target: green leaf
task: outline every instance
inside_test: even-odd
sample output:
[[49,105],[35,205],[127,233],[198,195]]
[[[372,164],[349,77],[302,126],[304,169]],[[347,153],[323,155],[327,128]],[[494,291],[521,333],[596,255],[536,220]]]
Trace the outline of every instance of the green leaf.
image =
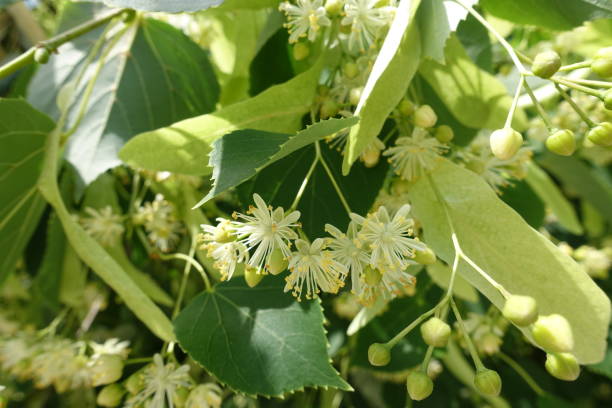
[[[446,265],[439,261],[432,265],[427,266],[426,270],[433,282],[447,291],[449,284],[451,275],[451,271],[448,265]],[[470,285],[462,276],[456,276],[453,288],[453,294],[459,298],[471,302],[478,302],[478,294],[472,285]]]
[[508,20],[521,25],[535,25],[556,30],[566,30],[580,25],[585,21],[612,17],[612,3],[607,0],[517,0],[510,1],[504,0],[481,0],[480,5],[486,11],[497,17]]
[[536,193],[545,203],[556,217],[561,225],[573,234],[580,235],[583,233],[583,229],[579,221],[573,206],[563,195],[550,177],[539,167],[535,163],[531,162],[528,167],[526,181]]
[[544,203],[525,180],[513,180],[510,184],[501,188],[500,198],[513,209],[533,228],[538,229],[543,225],[546,214],[546,209]]
[[[74,86],[84,67],[90,67],[74,90],[74,100],[70,109],[70,127],[78,123],[75,133],[71,135],[66,151],[66,158],[74,166],[83,184],[87,185],[108,169],[121,164],[117,154],[122,146],[136,134],[168,125],[180,120],[213,111],[219,95],[219,89],[206,53],[179,30],[163,22],[139,17],[130,25],[116,32],[98,54],[92,46],[98,39],[100,31],[93,32],[61,47],[58,56],[54,56],[48,64],[41,67],[31,84],[29,98],[34,106],[54,117],[60,116],[54,98],[63,87]],[[82,104],[85,108],[80,119]]]
[[[195,206],[200,206],[217,195],[249,179],[269,165],[306,146],[353,125],[359,120],[355,117],[350,118],[334,119],[318,122],[293,135],[274,133],[249,129],[235,131],[224,136],[213,143],[213,150],[210,155],[209,166],[213,167],[213,174],[214,184],[209,193]],[[245,146],[251,146],[248,150]]]
[[131,166],[152,170],[195,175],[209,175],[211,170],[205,159],[211,151],[211,144],[224,135],[236,130],[248,128],[262,131],[291,133],[300,129],[302,116],[308,111],[314,99],[320,73],[326,59],[322,57],[319,62],[309,70],[280,85],[274,86],[254,97],[227,107],[213,113],[185,120],[164,128],[138,135],[125,145],[120,154],[121,159]]
[[[583,364],[594,363],[602,360],[606,347],[606,341],[610,316],[610,301],[600,288],[592,281],[576,262],[539,233],[527,225],[521,217],[502,202],[486,183],[475,174],[447,161],[443,161],[436,170],[416,183],[410,193],[415,217],[422,223],[426,241],[441,259],[448,263],[452,262],[454,254],[451,238],[451,230],[445,214],[445,206],[464,253],[511,293],[532,296],[537,300],[541,314],[559,313],[568,319],[573,329],[575,340],[574,354]],[[505,302],[499,292],[472,268],[462,262],[459,271],[462,276],[495,304],[500,309]]]
[[466,19],[461,22],[458,27],[456,32],[458,38],[464,47],[467,54],[474,63],[480,68],[490,73],[494,73],[493,58],[493,46],[490,39],[488,30],[475,18],[470,14]]
[[417,70],[421,55],[421,42],[418,27],[413,21],[421,0],[401,0],[397,8],[395,16],[363,91],[361,98],[354,114],[360,117],[360,122],[352,128],[348,138],[342,170],[342,174],[348,174],[351,166],[363,151],[380,132],[388,116],[404,96],[413,77]]
[[327,342],[323,325],[323,315],[319,300],[298,303],[288,294],[283,294],[283,280],[277,277],[267,276],[256,288],[250,288],[240,279],[217,285],[213,290],[202,293],[186,306],[175,321],[175,332],[180,345],[191,357],[201,364],[219,380],[233,389],[247,394],[280,397],[287,393],[310,387],[331,387],[346,390],[352,389],[331,366],[327,351]]
[[[476,66],[470,59],[456,36],[452,35],[447,42],[445,51],[446,65],[440,64],[432,60],[424,60],[419,69],[421,75],[436,92],[445,105],[462,124],[469,127],[495,129],[503,127],[513,99],[508,93],[505,86],[493,76]],[[526,119],[523,111],[517,111],[514,118],[513,125],[518,131],[526,127]]]
[[13,271],[44,210],[45,204],[36,187],[42,161],[47,134],[54,126],[53,121],[33,108],[24,100],[0,99],[0,169],[0,237],[0,286]]
[[281,0],[225,0],[220,7],[221,10],[229,10],[248,9],[275,8],[280,4]]
[[225,0],[94,0],[92,1],[103,2],[110,6],[129,8],[146,11],[171,12],[169,13],[188,12],[202,10],[222,4]]

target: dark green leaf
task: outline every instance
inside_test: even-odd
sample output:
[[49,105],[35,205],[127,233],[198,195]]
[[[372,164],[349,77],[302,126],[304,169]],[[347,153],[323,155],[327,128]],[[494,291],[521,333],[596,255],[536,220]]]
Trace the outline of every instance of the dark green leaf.
[[493,73],[493,52],[488,30],[470,14],[466,19],[459,24],[456,32],[459,39],[464,47],[466,52],[473,62],[480,68],[489,73]]
[[502,189],[501,194],[501,199],[507,204],[520,214],[523,219],[531,226],[536,229],[540,228],[543,223],[545,215],[545,207],[543,202],[526,181],[523,180],[519,181],[513,180],[512,184]]
[[92,1],[103,2],[111,6],[130,8],[138,10],[167,12],[174,13],[188,11],[196,11],[205,9],[222,4],[224,0],[94,0]]
[[36,185],[39,176],[47,135],[54,127],[53,121],[33,108],[24,100],[0,99],[0,169],[0,237],[0,284],[12,273],[18,260],[41,216],[45,203],[38,191]]
[[175,321],[175,333],[182,348],[220,381],[238,391],[253,395],[278,396],[307,387],[331,387],[346,390],[352,389],[331,366],[327,351],[327,342],[323,325],[323,316],[319,301],[297,302],[288,294],[283,294],[283,280],[277,277],[267,276],[256,288],[250,288],[240,279],[217,285],[213,290],[205,292],[195,298],[181,313]]

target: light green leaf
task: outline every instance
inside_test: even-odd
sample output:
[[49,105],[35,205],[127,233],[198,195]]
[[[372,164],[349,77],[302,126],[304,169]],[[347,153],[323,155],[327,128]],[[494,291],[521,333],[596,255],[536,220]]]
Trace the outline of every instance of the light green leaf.
[[214,184],[209,193],[195,206],[200,206],[217,195],[249,179],[269,165],[308,145],[353,125],[359,120],[355,117],[350,118],[334,119],[318,122],[310,126],[294,135],[281,134],[249,129],[236,131],[225,135],[213,143],[213,150],[210,155],[209,166],[213,167],[213,174]]
[[577,235],[583,234],[583,229],[579,221],[573,206],[563,195],[550,177],[539,167],[534,162],[529,162],[526,181],[529,185],[550,209],[557,218],[560,224],[569,231]]
[[53,121],[43,114],[34,109],[24,100],[0,99],[0,192],[0,261],[0,286],[13,271],[42,214],[45,204],[36,187],[42,161],[47,134],[54,126]]
[[84,302],[84,295],[87,282],[88,269],[83,263],[71,245],[66,245],[65,248],[61,274],[61,281],[59,295],[59,299],[62,303],[71,307],[77,308],[81,307]]
[[[427,272],[434,283],[446,290],[449,286],[451,271],[449,267],[438,261],[434,264],[426,267]],[[458,297],[469,302],[478,302],[478,294],[474,287],[467,282],[462,276],[456,276],[453,288],[453,294]]]
[[[599,362],[604,356],[610,313],[610,302],[605,294],[582,269],[576,262],[539,233],[528,226],[520,216],[500,200],[487,184],[475,174],[445,160],[431,174],[416,183],[410,193],[415,217],[422,223],[426,241],[441,259],[448,263],[452,262],[454,254],[451,238],[451,230],[445,214],[445,205],[463,251],[468,256],[494,279],[512,293],[532,296],[537,300],[540,312],[544,314],[559,313],[568,319],[573,329],[575,340],[574,354],[582,364]],[[472,268],[462,261],[459,271],[462,276],[495,304],[499,308],[503,307],[504,301],[500,293]],[[439,191],[439,196],[435,193],[434,186]]]
[[271,7],[276,8],[280,4],[281,0],[225,0],[223,4],[218,9],[225,10],[250,9],[254,9],[269,8]]
[[201,10],[222,4],[225,0],[92,0],[98,2],[103,2],[110,6],[130,8],[138,10],[176,13],[188,11],[188,12]]
[[138,135],[125,145],[119,157],[131,166],[156,171],[165,171],[194,175],[208,175],[211,171],[206,159],[211,151],[211,143],[224,135],[236,130],[247,128],[271,132],[291,133],[300,129],[302,116],[308,111],[314,98],[319,76],[325,60],[323,57],[315,66],[287,82],[270,88],[256,96],[241,102],[229,106],[213,113],[185,120],[164,128]]
[[[476,66],[470,59],[456,36],[452,35],[447,42],[445,51],[446,65],[427,59],[420,65],[419,72],[436,92],[445,105],[462,124],[469,127],[495,129],[503,127],[513,99],[508,93],[504,85],[493,76]],[[523,111],[517,111],[514,118],[513,125],[517,130],[523,130],[526,126],[526,119]]]
[[217,285],[213,290],[204,292],[192,300],[175,320],[175,331],[180,345],[191,357],[201,364],[220,381],[235,390],[246,394],[280,397],[287,393],[310,387],[331,387],[346,390],[352,389],[331,366],[327,351],[327,342],[323,325],[323,315],[319,300],[298,303],[288,294],[283,294],[283,281],[280,277],[267,276],[256,288],[250,288],[240,279]]
[[360,122],[352,128],[348,138],[342,170],[343,175],[348,174],[352,165],[367,146],[380,132],[387,117],[404,96],[420,62],[421,52],[419,30],[414,18],[421,0],[401,0],[397,8],[395,16],[363,91],[361,98],[354,114],[360,117]]

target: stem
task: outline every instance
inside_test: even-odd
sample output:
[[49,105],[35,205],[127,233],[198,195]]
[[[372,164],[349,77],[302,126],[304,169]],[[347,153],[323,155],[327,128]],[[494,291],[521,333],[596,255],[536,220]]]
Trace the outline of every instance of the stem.
[[429,346],[427,350],[424,358],[420,368],[420,372],[427,373],[428,367],[433,354],[434,348],[436,347],[430,346]]
[[450,303],[451,307],[466,341],[470,355],[475,365],[477,372],[486,369],[480,358],[474,345],[467,331],[462,318],[458,309],[453,299],[451,297]]
[[506,120],[504,127],[507,128],[511,128],[512,122],[518,103],[521,91],[525,82],[525,76],[521,74],[515,93],[513,101]]
[[548,115],[544,109],[535,96],[531,88],[527,82],[525,81],[524,86],[534,105],[539,115],[542,119],[551,133],[554,127]]
[[54,37],[48,40],[39,42],[38,44],[30,48],[24,53],[1,67],[0,68],[0,78],[5,77],[30,64],[34,61],[34,54],[37,48],[46,48],[51,52],[55,51],[62,45],[108,22],[114,18],[124,13],[127,9],[117,9],[108,12],[96,19],[88,21]]
[[596,125],[588,116],[575,102],[567,92],[561,88],[560,84],[555,83],[555,87],[562,96],[571,106],[574,110],[581,118],[585,122],[590,129],[596,126]]
[[454,0],[469,12],[473,16],[490,32],[495,36],[500,43],[506,50],[521,75],[527,74],[528,72],[525,68],[521,62],[519,57],[510,44],[487,22],[485,18],[476,11],[462,0]]
[[592,61],[590,60],[580,62],[563,66],[559,68],[558,72],[571,71],[577,69],[590,67]]
[[178,253],[167,255],[159,253],[159,257],[163,260],[171,260],[175,259],[182,260],[191,265],[201,274],[205,284],[206,290],[210,290],[211,286],[210,281],[203,268],[198,261],[193,258],[193,256],[186,255],[181,253]]
[[589,95],[597,97],[601,100],[603,98],[600,92],[596,90],[580,85],[572,81],[563,78],[552,76],[550,80],[558,84],[566,86]]
[[579,78],[575,78],[563,77],[564,80],[576,83],[581,85],[597,87],[608,88],[612,88],[612,82],[601,81],[591,80]]
[[416,327],[424,320],[433,314],[438,308],[439,304],[434,307],[421,315],[395,336],[385,344],[390,348],[394,347],[398,342],[402,339]]
[[[180,311],[180,309],[185,293],[187,287],[188,279],[191,269],[192,264],[190,262],[186,262],[184,267],[182,280],[180,286],[178,297],[175,303],[174,309],[172,315],[172,319],[174,320]],[[192,260],[195,253],[197,243],[193,233],[192,236],[191,243],[188,255]]]
[[296,209],[301,199],[306,187],[319,160],[319,158],[315,153],[315,157],[298,191],[295,198],[288,211],[292,211]]
[[318,140],[315,144],[316,152],[316,156],[322,165],[328,175],[331,182],[339,197],[341,202],[349,216],[352,212],[349,205],[340,188],[336,181],[334,176],[329,167],[323,158],[321,152],[320,146]]
[[148,363],[153,361],[153,358],[151,357],[144,357],[142,358],[137,358],[127,359],[124,363],[124,365],[140,364],[144,363]]
[[500,350],[497,354],[501,359],[513,369],[514,369],[519,376],[523,378],[523,379],[536,394],[540,396],[545,395],[546,393],[529,374],[526,370],[522,367],[512,358],[501,351]]

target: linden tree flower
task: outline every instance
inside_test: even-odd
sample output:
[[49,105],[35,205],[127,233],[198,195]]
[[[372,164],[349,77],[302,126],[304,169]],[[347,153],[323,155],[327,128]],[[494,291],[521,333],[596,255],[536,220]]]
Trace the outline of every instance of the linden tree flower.
[[[412,275],[397,268],[385,268],[384,272],[378,269],[368,266],[362,276],[362,281],[360,287],[360,291],[356,293],[360,302],[365,306],[372,306],[378,298],[387,301],[399,296],[408,295],[413,293],[416,282],[416,278]],[[408,261],[412,264],[415,262]]]
[[70,389],[74,389],[91,385],[91,373],[87,358],[82,352],[84,349],[84,344],[80,342],[72,342],[66,339],[48,338],[41,343],[40,348],[32,359],[31,364],[32,376],[37,387],[42,388],[52,385],[56,388],[57,392],[61,393]]
[[129,341],[122,341],[116,338],[111,338],[100,344],[92,341],[89,344],[93,351],[91,358],[95,360],[104,355],[118,355],[123,358],[127,358],[129,351]]
[[422,176],[436,167],[438,161],[447,148],[434,137],[430,137],[427,131],[421,128],[416,127],[411,136],[405,136],[397,139],[394,147],[388,148],[383,154],[386,156],[391,156],[389,160],[394,168],[396,173],[403,179],[411,181],[416,179]]
[[349,48],[356,51],[364,52],[381,32],[383,27],[387,26],[391,20],[394,14],[395,8],[390,6],[376,7],[380,0],[346,0],[346,4],[344,10],[345,16],[341,21],[341,25],[351,25],[351,32],[349,36]]
[[306,299],[313,299],[321,291],[332,293],[337,293],[338,289],[343,285],[343,281],[348,272],[347,267],[334,259],[333,254],[329,251],[325,251],[325,240],[321,238],[317,238],[311,244],[299,238],[296,242],[296,247],[298,251],[293,253],[289,259],[289,269],[291,273],[286,279],[285,292],[293,289],[293,295],[299,300],[301,300],[302,292],[306,285]]
[[298,238],[293,228],[299,226],[297,222],[300,216],[300,211],[293,211],[285,214],[283,208],[279,207],[273,210],[271,206],[268,206],[258,194],[253,195],[256,206],[250,206],[246,214],[234,213],[233,217],[238,221],[231,222],[240,243],[244,244],[249,250],[254,252],[247,263],[261,271],[267,269],[270,264],[271,256],[276,249],[280,250],[283,256],[288,259],[291,254],[290,241]]
[[208,256],[215,260],[214,266],[220,271],[222,281],[228,280],[232,277],[236,267],[239,263],[243,263],[249,260],[249,253],[247,248],[243,243],[234,241],[220,244],[215,242],[204,246],[208,251]]
[[83,227],[89,234],[103,245],[108,246],[114,245],[124,231],[124,228],[122,224],[122,215],[114,214],[111,206],[107,206],[98,210],[89,207],[85,208],[85,212],[89,215],[80,220]]
[[370,264],[385,273],[389,270],[403,270],[410,264],[409,260],[414,257],[415,250],[423,250],[427,247],[417,240],[409,237],[412,235],[413,220],[407,217],[411,207],[405,203],[395,214],[391,219],[385,206],[381,206],[375,213],[371,213],[365,218],[353,213],[351,215],[352,220],[363,227],[357,235],[360,242],[370,245],[371,250]]
[[190,393],[185,404],[185,408],[220,408],[222,401],[222,390],[217,384],[211,383],[197,385]]
[[357,239],[358,227],[354,222],[351,222],[348,227],[346,235],[334,226],[329,224],[325,224],[325,229],[333,238],[327,238],[327,247],[329,248],[333,258],[341,264],[346,266],[351,275],[352,293],[359,293],[361,290],[361,276],[365,267],[368,263],[370,259],[369,252],[361,245]]
[[36,348],[32,343],[30,336],[26,335],[23,333],[19,333],[18,335],[0,342],[0,366],[4,372],[9,372],[18,377],[24,378],[29,370],[29,361],[36,352]]
[[143,224],[148,234],[148,238],[157,248],[163,252],[169,251],[176,243],[179,239],[180,224],[175,218],[173,205],[164,199],[163,195],[157,194],[153,202],[147,202],[144,206],[140,208],[134,218],[135,224]]
[[307,36],[309,41],[315,41],[321,26],[330,26],[331,20],[327,17],[325,8],[323,6],[323,0],[297,0],[297,6],[287,1],[280,4],[279,9],[287,15],[288,21],[285,25],[289,30],[290,36],[289,40],[292,44],[296,42],[302,37]]

